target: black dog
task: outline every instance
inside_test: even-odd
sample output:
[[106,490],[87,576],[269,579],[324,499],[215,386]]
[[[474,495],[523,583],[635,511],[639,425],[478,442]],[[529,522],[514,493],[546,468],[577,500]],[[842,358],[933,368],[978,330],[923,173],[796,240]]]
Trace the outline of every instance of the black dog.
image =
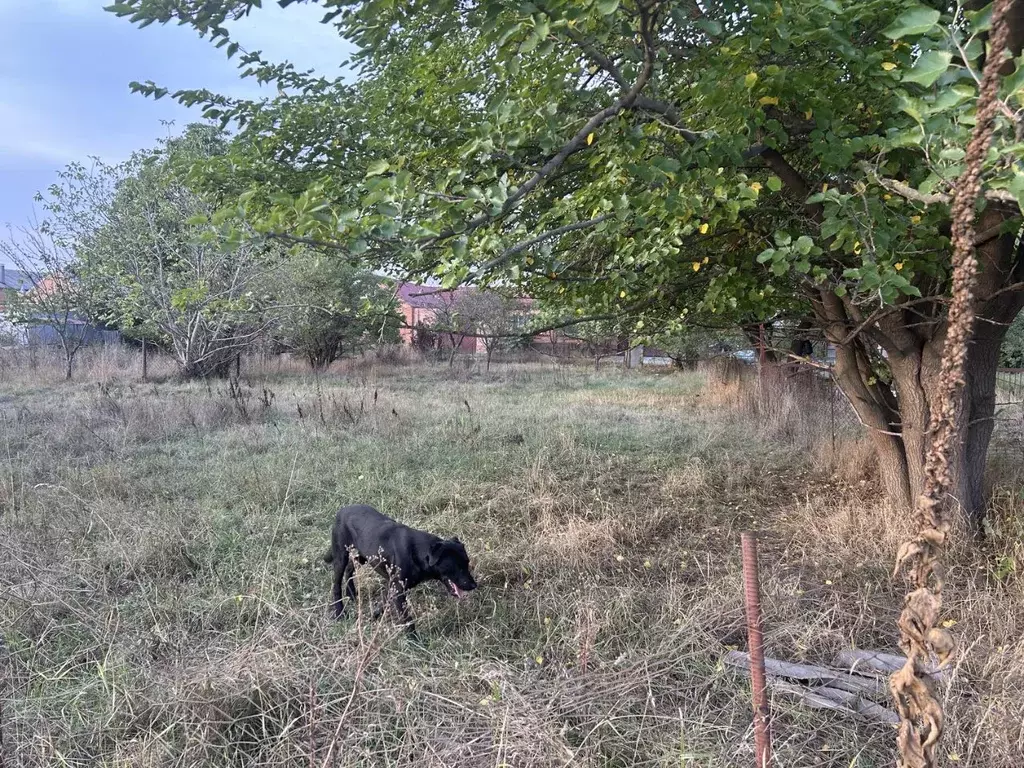
[[[428,580],[440,580],[454,597],[460,598],[477,586],[470,569],[469,557],[464,546],[457,538],[446,539],[400,524],[367,505],[354,505],[339,509],[332,531],[330,549],[323,559],[334,567],[332,598],[335,617],[340,618],[345,612],[343,592],[353,601],[357,597],[354,576],[354,565],[348,551],[355,550],[355,556],[360,564],[369,562],[389,581],[389,594],[399,617],[413,631],[406,598],[407,591]],[[373,616],[377,619],[384,611],[383,605]]]

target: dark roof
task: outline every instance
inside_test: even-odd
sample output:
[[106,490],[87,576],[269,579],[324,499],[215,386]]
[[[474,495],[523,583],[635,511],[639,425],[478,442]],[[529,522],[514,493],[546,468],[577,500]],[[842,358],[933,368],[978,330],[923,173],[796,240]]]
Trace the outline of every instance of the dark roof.
[[471,287],[462,287],[454,289],[444,289],[439,287],[423,286],[411,283],[401,283],[397,292],[399,300],[415,308],[427,308],[431,309],[443,307],[449,305],[455,297],[476,290]]
[[24,271],[1,265],[0,266],[0,289],[16,289],[20,291],[24,291],[29,290],[34,286],[30,275]]

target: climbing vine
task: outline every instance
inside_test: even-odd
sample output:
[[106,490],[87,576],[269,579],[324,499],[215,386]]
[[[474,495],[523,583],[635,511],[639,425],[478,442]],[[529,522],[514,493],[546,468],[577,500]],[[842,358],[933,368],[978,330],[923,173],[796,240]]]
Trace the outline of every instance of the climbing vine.
[[927,669],[933,655],[943,667],[950,663],[957,647],[952,633],[938,624],[943,601],[943,581],[940,557],[952,529],[945,511],[951,480],[950,456],[959,436],[966,360],[975,318],[974,296],[978,267],[975,251],[975,208],[982,188],[981,171],[992,137],[997,110],[1000,75],[1009,32],[1005,18],[1013,0],[997,0],[993,3],[990,48],[983,70],[975,127],[967,147],[963,172],[956,185],[951,206],[953,257],[952,296],[948,314],[948,329],[941,363],[939,393],[930,416],[929,431],[932,440],[924,462],[924,488],[914,504],[914,519],[918,529],[916,536],[902,545],[897,554],[896,571],[907,568],[913,588],[906,597],[898,625],[907,660],[903,668],[892,676],[890,685],[901,721],[898,734],[899,768],[932,768],[936,765],[935,748],[943,732],[943,708]]

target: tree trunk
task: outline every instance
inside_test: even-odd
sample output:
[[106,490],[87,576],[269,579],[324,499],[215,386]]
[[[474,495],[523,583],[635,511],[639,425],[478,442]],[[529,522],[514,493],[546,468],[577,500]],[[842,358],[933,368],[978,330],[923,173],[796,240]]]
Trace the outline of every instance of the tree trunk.
[[486,357],[485,372],[489,372],[493,350],[492,348],[486,348]]
[[[944,337],[941,333],[904,355],[889,355],[888,359],[898,410],[891,409],[885,401],[873,395],[862,370],[850,371],[852,351],[837,349],[836,379],[865,425],[869,428],[876,453],[880,478],[888,496],[896,504],[907,506],[923,491],[925,457],[929,447],[928,424],[938,396],[938,377]],[[1000,344],[1005,333],[1005,325],[981,322],[969,350],[965,386],[962,391],[963,425],[961,437],[955,442],[950,460],[950,501],[958,511],[954,513],[963,529],[976,534],[981,531],[986,505],[984,479],[988,450],[994,427],[996,376]]]
[[74,357],[73,353],[69,354],[66,351],[65,356],[65,381],[72,381],[73,356]]
[[835,375],[837,383],[869,432],[876,454],[880,478],[888,498],[896,504],[907,505],[911,499],[906,452],[900,433],[899,417],[881,389],[867,383],[872,378],[865,374],[865,350],[857,341],[836,347]]

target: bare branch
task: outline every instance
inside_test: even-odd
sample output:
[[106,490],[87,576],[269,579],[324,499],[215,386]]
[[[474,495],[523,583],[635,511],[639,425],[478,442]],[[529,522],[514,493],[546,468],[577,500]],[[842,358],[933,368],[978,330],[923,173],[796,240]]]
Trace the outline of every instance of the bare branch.
[[[926,205],[942,204],[949,205],[952,200],[952,195],[945,193],[922,193],[905,183],[894,179],[876,177],[875,181],[885,189],[901,196],[908,200]],[[1007,190],[997,189],[984,190],[984,196],[987,200],[1014,204],[1018,204],[1017,198]]]

